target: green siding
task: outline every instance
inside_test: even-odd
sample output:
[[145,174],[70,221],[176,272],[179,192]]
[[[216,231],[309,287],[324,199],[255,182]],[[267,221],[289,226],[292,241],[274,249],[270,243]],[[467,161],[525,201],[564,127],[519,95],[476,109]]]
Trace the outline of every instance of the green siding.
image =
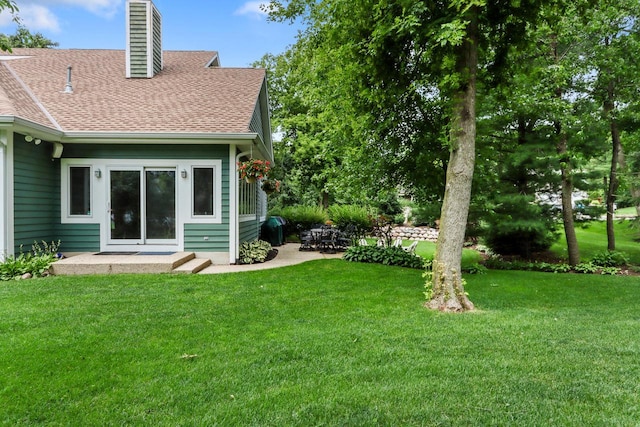
[[258,221],[247,221],[245,222],[241,222],[239,226],[239,239],[241,243],[244,242],[256,240],[259,236],[258,235],[259,225]]
[[148,49],[147,42],[146,13],[147,5],[143,3],[131,3],[129,12],[130,20],[130,63],[131,77],[143,78],[147,77],[147,55]]
[[[229,192],[229,147],[225,145],[165,145],[155,146],[133,145],[102,145],[66,145],[64,155],[68,158],[87,158],[98,159],[102,158],[115,159],[174,159],[178,160],[183,159],[222,160],[222,224],[192,224],[186,223],[184,229],[184,243],[186,251],[213,252],[229,252],[229,222],[230,215]],[[97,225],[92,235],[86,228],[77,228],[88,233],[88,237],[95,237],[99,239],[99,229]],[[65,230],[74,231],[76,226],[65,224]],[[210,240],[204,240],[205,236]],[[70,250],[65,246],[64,250]],[[87,248],[88,251],[93,249]]]
[[161,29],[161,18],[159,13],[155,7],[153,9],[153,56],[154,74],[159,73],[162,69],[162,45],[161,40],[162,36]]
[[14,233],[15,245],[14,250],[17,255],[21,250],[30,251],[32,243],[44,241],[50,242],[56,240],[55,227],[59,219],[59,180],[56,172],[59,162],[52,162],[50,157],[51,149],[50,144],[44,142],[37,146],[32,143],[27,143],[22,135],[15,134],[14,143]]
[[112,145],[106,144],[66,144],[64,151],[64,158],[71,158],[122,159],[222,159],[225,170],[228,170],[229,147],[225,145],[172,145],[174,144],[152,146],[135,144],[116,144]]
[[185,251],[212,252],[229,252],[229,229],[228,224],[185,224],[184,234],[185,246]]
[[100,228],[99,224],[58,224],[57,237],[62,241],[61,250],[64,252],[96,252],[100,251]]

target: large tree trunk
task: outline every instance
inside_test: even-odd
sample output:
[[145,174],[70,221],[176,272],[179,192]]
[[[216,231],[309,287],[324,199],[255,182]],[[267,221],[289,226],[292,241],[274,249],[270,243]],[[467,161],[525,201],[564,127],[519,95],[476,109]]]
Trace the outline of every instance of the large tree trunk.
[[[556,146],[556,150],[560,160],[561,178],[561,197],[563,224],[565,238],[567,245],[568,261],[571,266],[577,265],[580,261],[579,248],[574,225],[572,193],[573,195],[573,189],[571,164],[568,149],[568,140],[566,132],[563,130],[561,121],[555,122],[555,129],[558,140]],[[556,64],[560,64],[560,56],[558,50],[558,45],[557,38],[554,34],[551,39],[551,43],[553,59]],[[557,87],[555,96],[560,100],[563,95],[563,88]]]
[[450,158],[447,169],[445,191],[440,220],[440,229],[432,267],[430,300],[425,303],[426,307],[443,311],[451,311],[455,312],[473,310],[474,306],[465,293],[461,272],[461,259],[468,216],[475,159],[476,113],[475,108],[478,53],[477,47],[478,39],[476,13],[472,10],[467,30],[467,36],[458,53],[457,71],[466,83],[460,88],[454,99],[450,136]]
[[617,122],[614,115],[615,101],[615,86],[612,80],[607,87],[607,98],[604,104],[604,109],[605,117],[609,120],[612,142],[612,154],[610,171],[606,199],[607,244],[608,250],[612,251],[616,249],[614,226],[614,215],[616,196],[619,184],[617,169],[620,161],[622,146]]
[[561,195],[563,223],[568,252],[568,262],[572,267],[580,263],[580,259],[579,248],[574,226],[573,207],[572,197],[573,187],[571,176],[571,166],[568,157],[567,137],[565,133],[560,131],[559,141],[557,145],[557,151],[561,159]]

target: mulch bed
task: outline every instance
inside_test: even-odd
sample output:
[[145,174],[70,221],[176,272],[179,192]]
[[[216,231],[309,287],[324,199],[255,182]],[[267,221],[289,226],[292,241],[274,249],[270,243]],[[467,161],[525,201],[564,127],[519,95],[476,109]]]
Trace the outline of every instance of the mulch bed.
[[268,254],[264,262],[267,262],[273,260],[278,254],[278,250],[276,249],[272,249]]

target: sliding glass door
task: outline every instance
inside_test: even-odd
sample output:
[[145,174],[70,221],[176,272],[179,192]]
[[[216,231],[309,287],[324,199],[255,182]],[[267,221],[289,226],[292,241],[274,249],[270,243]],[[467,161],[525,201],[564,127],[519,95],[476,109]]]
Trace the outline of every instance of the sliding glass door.
[[176,168],[123,168],[109,168],[109,244],[135,245],[156,244],[176,244]]

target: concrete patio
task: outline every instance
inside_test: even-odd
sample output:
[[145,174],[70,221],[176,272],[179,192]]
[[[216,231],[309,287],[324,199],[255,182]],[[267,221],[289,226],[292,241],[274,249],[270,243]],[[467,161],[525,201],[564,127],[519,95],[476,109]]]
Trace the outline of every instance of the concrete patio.
[[128,273],[146,273],[150,274],[169,273],[196,274],[210,274],[240,272],[256,270],[277,268],[317,259],[342,258],[342,253],[331,254],[312,251],[299,251],[300,244],[295,243],[289,243],[275,248],[279,253],[274,259],[267,262],[247,265],[212,265],[210,259],[198,259],[193,252],[178,252],[169,254],[153,253],[104,254],[90,253],[78,255],[63,259],[54,263],[51,268],[52,274],[57,275],[123,274]]

